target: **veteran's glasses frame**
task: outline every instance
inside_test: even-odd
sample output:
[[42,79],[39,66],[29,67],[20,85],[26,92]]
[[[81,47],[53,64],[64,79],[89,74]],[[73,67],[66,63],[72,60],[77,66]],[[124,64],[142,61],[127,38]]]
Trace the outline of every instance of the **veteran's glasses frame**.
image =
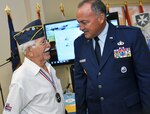
[[35,44],[33,44],[33,47],[41,46],[45,46],[48,42],[49,43],[47,39],[43,38],[45,39],[40,40],[42,41],[35,42]]

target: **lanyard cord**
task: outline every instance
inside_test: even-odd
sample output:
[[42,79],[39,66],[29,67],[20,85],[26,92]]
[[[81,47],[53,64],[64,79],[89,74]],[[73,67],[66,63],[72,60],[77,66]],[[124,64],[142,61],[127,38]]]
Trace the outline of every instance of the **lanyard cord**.
[[56,92],[56,88],[53,78],[51,76],[51,80],[47,74],[46,76],[46,74],[43,70],[39,69],[41,70],[39,71],[41,75],[51,83],[55,90]]

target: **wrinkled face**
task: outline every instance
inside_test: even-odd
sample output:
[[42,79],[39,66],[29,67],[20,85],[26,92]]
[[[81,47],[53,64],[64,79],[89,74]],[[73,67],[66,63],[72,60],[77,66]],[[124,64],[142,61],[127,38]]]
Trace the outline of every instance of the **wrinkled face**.
[[101,13],[98,15],[95,14],[91,9],[91,4],[87,3],[84,4],[84,5],[79,8],[78,9],[76,15],[77,21],[79,22],[80,26],[80,30],[82,30],[83,31],[86,38],[89,39],[94,38],[94,37],[99,35],[104,28],[105,24],[105,15],[102,13]]
[[45,61],[50,59],[50,45],[48,41],[47,43],[47,39],[46,41],[45,37],[43,37],[36,39],[35,43],[36,42],[35,46],[32,47],[32,59],[35,60],[41,61]]

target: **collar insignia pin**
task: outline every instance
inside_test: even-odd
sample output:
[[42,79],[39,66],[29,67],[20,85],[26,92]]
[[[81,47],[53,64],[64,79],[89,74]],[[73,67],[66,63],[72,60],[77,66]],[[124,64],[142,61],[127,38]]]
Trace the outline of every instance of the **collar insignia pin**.
[[113,39],[113,37],[109,37],[109,39]]

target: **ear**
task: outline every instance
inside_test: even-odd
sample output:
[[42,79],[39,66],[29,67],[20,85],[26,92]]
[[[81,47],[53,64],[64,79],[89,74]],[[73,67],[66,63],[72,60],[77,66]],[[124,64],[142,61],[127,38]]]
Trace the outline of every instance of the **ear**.
[[107,19],[106,18],[105,14],[101,13],[98,18],[98,20],[100,24],[105,23],[103,22]]
[[32,46],[29,46],[26,50],[27,55],[31,57],[33,56],[33,50]]

